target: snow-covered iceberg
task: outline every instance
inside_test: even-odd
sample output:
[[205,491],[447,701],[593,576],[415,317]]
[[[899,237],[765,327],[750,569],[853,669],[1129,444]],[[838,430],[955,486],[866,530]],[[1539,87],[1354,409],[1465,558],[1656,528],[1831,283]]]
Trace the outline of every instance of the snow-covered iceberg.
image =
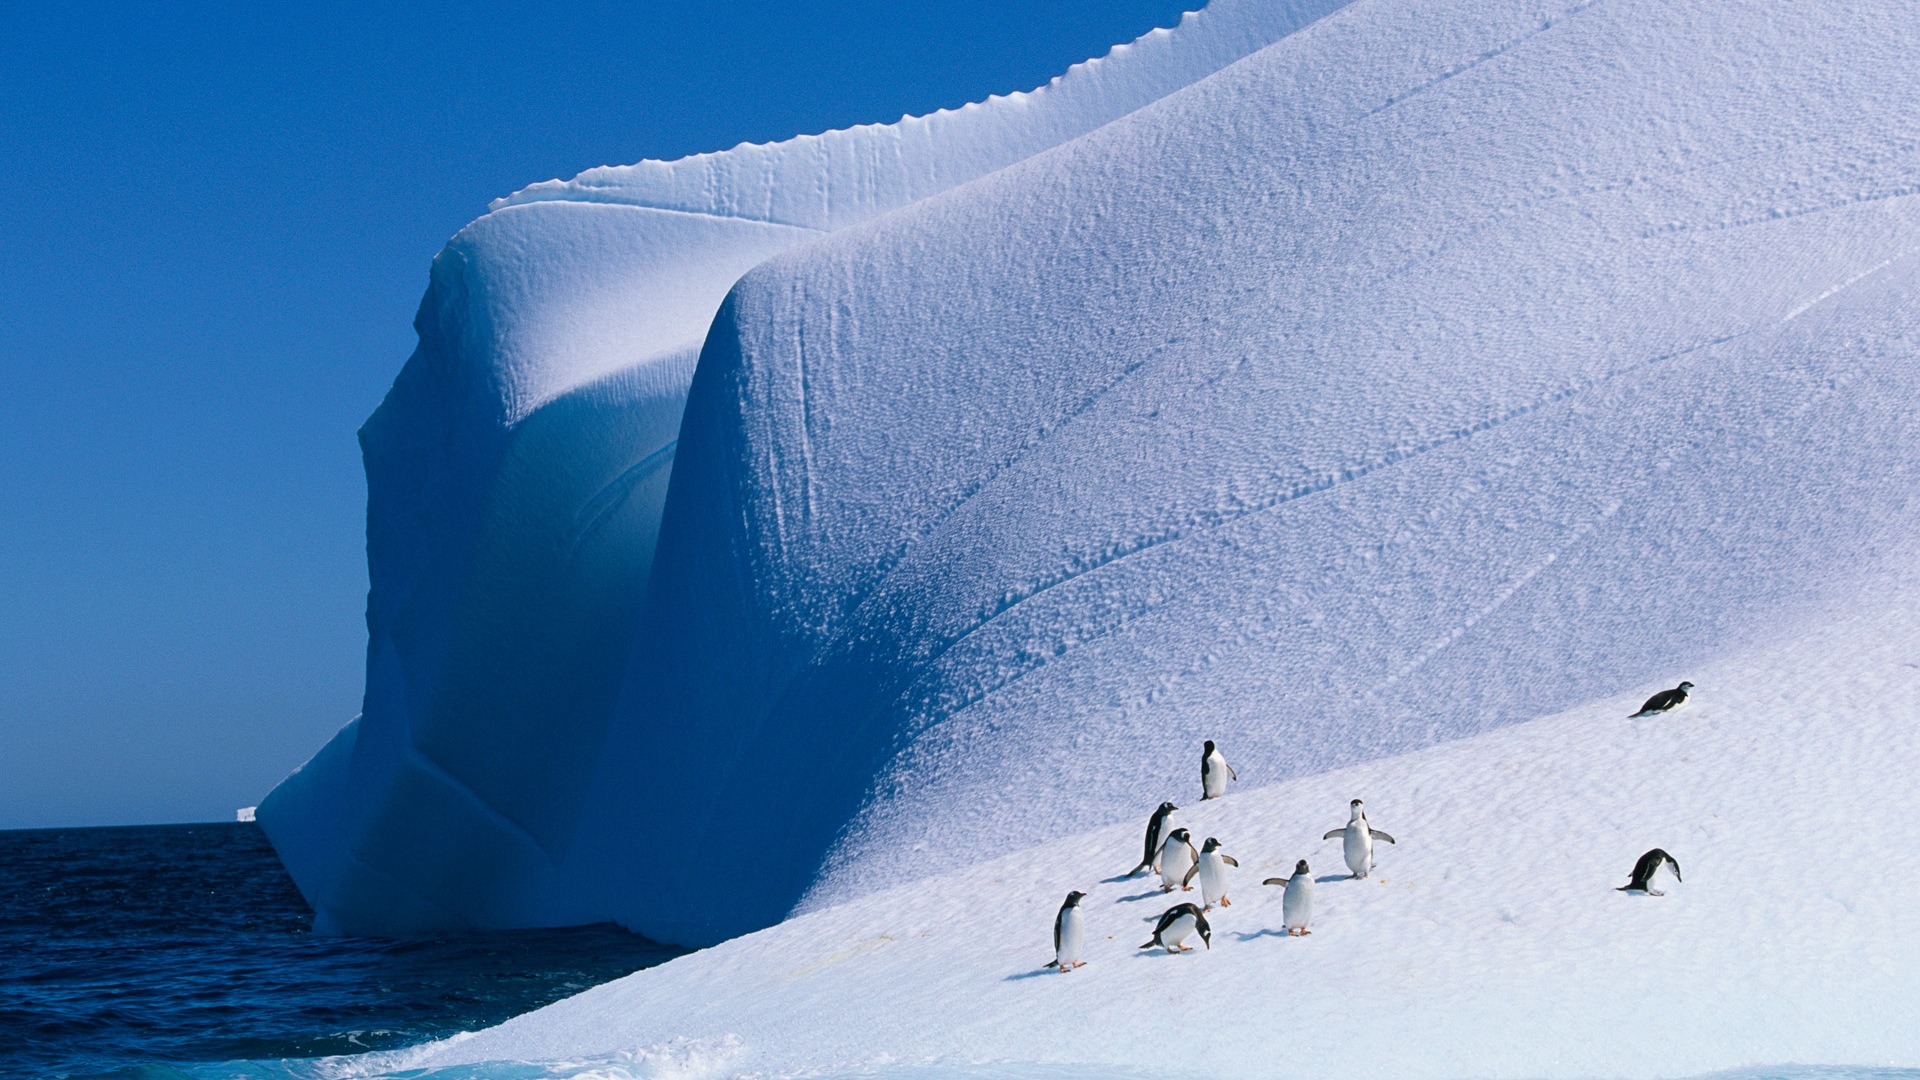
[[1339,6],[1336,0],[1222,0],[1170,30],[1156,30],[1033,91],[922,117],[683,159],[592,170],[570,181],[536,184],[496,203],[438,255],[416,324],[421,344],[361,434],[369,482],[369,669],[363,714],[262,803],[261,820],[325,929],[392,934],[450,926],[502,927],[596,921],[625,910],[577,876],[600,852],[577,858],[582,806],[639,617],[685,395],[702,338],[730,284],[767,256],[986,174],[1102,125],[1217,70]]
[[[743,185],[694,215],[675,166],[647,166],[535,189],[475,222],[437,261],[416,356],[367,428],[373,590],[367,711],[259,813],[326,926],[377,930],[615,919],[658,939],[703,945],[782,921],[875,915],[879,897],[961,870],[960,905],[998,903],[985,869],[1040,858],[1016,921],[1095,871],[1059,845],[1195,792],[1199,741],[1218,739],[1248,787],[1313,780],[1460,739],[1502,747],[1500,726],[1633,697],[1819,632],[1916,551],[1920,287],[1920,15],[1903,3],[1793,5],[1367,0],[1327,14],[1251,3],[1216,10],[1276,30],[1258,47],[1181,60],[1182,37],[1216,11],[1151,40],[1175,72],[1044,138],[977,120],[967,153],[1003,138],[1005,154],[836,215],[784,186],[876,158],[824,154],[782,174],[761,147],[680,166]],[[761,947],[769,997],[794,940],[782,926]],[[946,116],[1037,115],[1039,95]],[[1407,819],[1442,800],[1409,786]],[[903,135],[843,132],[894,152]]]

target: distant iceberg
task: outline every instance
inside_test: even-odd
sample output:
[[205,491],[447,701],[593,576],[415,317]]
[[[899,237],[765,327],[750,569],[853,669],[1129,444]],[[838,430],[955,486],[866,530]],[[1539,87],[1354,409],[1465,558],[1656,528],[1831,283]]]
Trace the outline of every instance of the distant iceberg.
[[238,808],[235,812],[235,820],[239,823],[250,823],[256,821],[256,815],[257,807],[252,806]]
[[473,223],[438,257],[417,324],[422,345],[362,434],[369,468],[370,645],[365,713],[263,803],[261,819],[326,929],[371,932],[616,920],[655,939],[696,946],[1139,816],[1196,784],[1200,740],[1220,741],[1248,788],[1359,765],[1675,680],[1843,613],[1867,580],[1920,554],[1920,363],[1920,147],[1920,16],[1904,5],[1380,3],[1342,8],[1224,3],[1034,93],[920,120],[537,185]]

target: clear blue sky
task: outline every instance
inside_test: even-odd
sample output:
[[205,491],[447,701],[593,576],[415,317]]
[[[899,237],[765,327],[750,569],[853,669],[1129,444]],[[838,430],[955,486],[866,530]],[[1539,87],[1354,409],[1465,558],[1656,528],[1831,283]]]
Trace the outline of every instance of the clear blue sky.
[[8,190],[0,205],[0,828],[217,819],[258,798],[359,709],[364,642],[364,488],[354,433],[412,349],[411,321],[433,253],[494,196],[596,165],[664,158],[918,113],[1032,86],[1151,27],[1172,25],[1191,0],[822,0],[816,3],[686,0],[673,3],[526,5],[7,4],[0,8],[0,157]]

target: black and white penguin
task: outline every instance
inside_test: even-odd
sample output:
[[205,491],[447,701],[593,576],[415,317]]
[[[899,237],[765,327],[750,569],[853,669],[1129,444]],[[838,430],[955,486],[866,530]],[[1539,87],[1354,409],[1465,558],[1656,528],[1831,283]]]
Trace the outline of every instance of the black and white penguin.
[[1163,947],[1170,953],[1177,951],[1193,951],[1181,943],[1196,931],[1210,951],[1210,926],[1204,914],[1196,905],[1189,902],[1174,906],[1162,914],[1156,924],[1152,939],[1139,948]]
[[1194,876],[1198,875],[1204,900],[1203,911],[1210,911],[1216,902],[1223,906],[1231,906],[1228,898],[1226,866],[1239,867],[1238,861],[1222,852],[1219,840],[1210,836],[1204,843],[1195,866],[1187,875],[1187,881],[1191,881]]
[[1688,699],[1688,692],[1695,686],[1689,681],[1682,681],[1677,687],[1657,693],[1646,701],[1638,712],[1628,718],[1637,718],[1669,712],[1685,704]]
[[1354,878],[1366,878],[1373,864],[1373,841],[1377,839],[1392,843],[1397,843],[1392,836],[1370,826],[1365,814],[1363,800],[1356,798],[1350,801],[1350,820],[1346,826],[1330,831],[1323,836],[1323,840],[1339,836],[1344,838],[1344,858]]
[[1171,892],[1176,885],[1186,891],[1192,889],[1188,883],[1198,862],[1198,854],[1191,843],[1189,830],[1179,827],[1171,832],[1162,848],[1159,860],[1164,892]]
[[1152,814],[1147,825],[1142,860],[1134,869],[1129,872],[1129,876],[1151,868],[1156,870],[1168,817],[1179,808],[1170,802],[1163,802]]
[[1203,747],[1202,765],[1203,801],[1217,798],[1224,794],[1229,779],[1237,780],[1237,774],[1225,761],[1212,740],[1206,740]]
[[1070,891],[1056,916],[1053,935],[1056,954],[1052,965],[1064,972],[1083,965],[1082,956],[1084,944],[1084,917],[1079,904],[1086,894],[1079,891]]
[[1285,885],[1283,900],[1283,916],[1284,924],[1290,936],[1304,936],[1310,933],[1308,927],[1311,920],[1313,899],[1312,894],[1313,881],[1307,861],[1303,859],[1298,862],[1292,876],[1284,878],[1277,877],[1265,879],[1264,885]]
[[1670,868],[1676,881],[1683,881],[1677,861],[1663,849],[1655,848],[1644,853],[1636,862],[1628,885],[1619,888],[1615,891],[1637,892],[1660,897],[1665,894],[1652,888],[1655,877],[1664,866]]

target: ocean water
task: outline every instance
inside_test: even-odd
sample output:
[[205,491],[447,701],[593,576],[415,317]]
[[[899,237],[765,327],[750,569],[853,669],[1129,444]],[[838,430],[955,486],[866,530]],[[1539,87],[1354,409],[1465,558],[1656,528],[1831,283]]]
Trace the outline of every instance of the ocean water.
[[37,1080],[193,1076],[217,1062],[258,1062],[258,1066],[216,1068],[204,1075],[237,1075],[258,1068],[319,1075],[306,1064],[277,1062],[397,1048],[485,1026],[672,957],[679,952],[609,926],[396,940],[315,937],[309,930],[310,913],[256,824],[0,831],[0,1078]]

